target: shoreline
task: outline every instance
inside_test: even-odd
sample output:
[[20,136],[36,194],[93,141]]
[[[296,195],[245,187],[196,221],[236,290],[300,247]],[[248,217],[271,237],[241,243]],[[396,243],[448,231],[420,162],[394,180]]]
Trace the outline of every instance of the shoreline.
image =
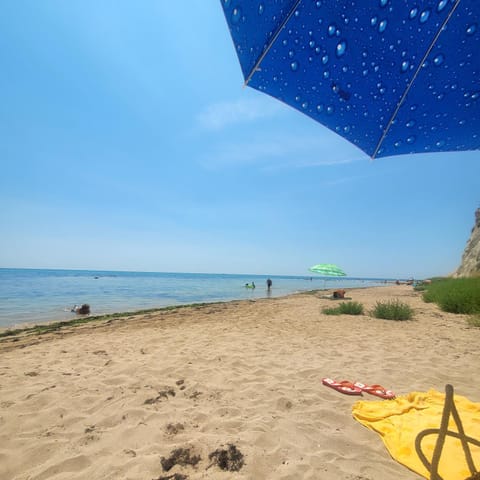
[[[144,315],[179,310],[185,308],[200,308],[220,304],[257,302],[266,300],[271,301],[297,295],[313,295],[319,292],[325,292],[329,290],[316,289],[307,291],[296,292],[279,296],[271,297],[261,297],[253,299],[239,299],[220,301],[191,303],[187,304],[165,306],[161,307],[137,310],[109,313],[98,315],[78,315],[69,320],[54,320],[43,322],[26,322],[24,327],[0,327],[0,342],[9,337],[13,337],[24,334],[36,334],[41,335],[65,328],[78,326],[96,322],[105,322],[117,319],[123,319],[127,317],[132,320],[136,317]],[[366,288],[383,288],[381,287],[363,287]]]
[[[41,323],[68,321],[77,317],[71,311],[73,305],[90,304],[91,314],[96,316],[195,303],[237,300],[263,297],[267,296],[266,282],[267,276],[235,274],[195,274],[140,272],[118,272],[112,276],[108,272],[45,270],[20,271],[15,269],[4,271],[0,270],[0,287],[4,300],[0,309],[0,328],[21,328]],[[292,293],[315,289],[377,286],[379,281],[386,280],[348,278],[339,280],[335,277],[326,281],[313,278],[272,275],[274,287],[269,294],[271,296],[282,296]],[[245,284],[250,282],[255,279],[257,289],[246,289]]]
[[[14,480],[143,478],[158,479],[178,474],[189,480],[214,480],[262,478],[280,480],[373,480],[380,477],[413,480],[423,478],[392,459],[379,436],[352,418],[352,407],[359,398],[345,395],[322,385],[321,378],[379,383],[400,396],[432,389],[443,392],[446,383],[454,385],[456,393],[480,403],[478,370],[480,329],[467,326],[466,316],[442,312],[436,305],[424,303],[420,294],[407,285],[348,289],[348,296],[364,305],[367,313],[378,301],[397,298],[413,307],[415,319],[406,321],[379,320],[368,315],[327,317],[321,310],[338,302],[321,297],[324,291],[305,292],[279,297],[225,302],[181,307],[72,326],[40,335],[20,335],[0,340],[0,426],[0,477]],[[211,463],[210,454],[231,444],[243,454],[244,464],[238,472],[226,472]],[[201,458],[196,466],[177,465],[167,472],[160,462],[180,447]],[[365,394],[363,401],[376,398]]]
[[[270,301],[287,297],[294,295],[312,295],[329,292],[335,288],[320,288],[277,295],[257,297],[250,299],[239,299],[221,300],[209,302],[197,302],[162,306],[143,309],[114,312],[97,315],[77,315],[67,320],[62,320],[56,319],[36,322],[32,321],[16,324],[9,326],[0,326],[0,342],[7,337],[31,333],[36,333],[41,334],[67,327],[85,324],[98,321],[103,321],[125,317],[130,317],[147,314],[190,307],[198,307],[235,302],[247,302],[267,300]],[[384,288],[389,286],[398,285],[410,285],[405,282],[397,283],[390,281],[384,284],[386,285],[358,287],[352,287],[347,289],[349,292],[358,290]]]

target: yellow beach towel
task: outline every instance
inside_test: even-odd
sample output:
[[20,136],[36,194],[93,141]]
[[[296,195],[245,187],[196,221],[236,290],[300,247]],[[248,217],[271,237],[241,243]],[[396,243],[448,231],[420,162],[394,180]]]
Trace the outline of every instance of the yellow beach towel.
[[[352,412],[355,419],[368,428],[379,433],[388,450],[394,459],[426,478],[431,479],[430,468],[439,435],[446,395],[433,390],[426,392],[412,392],[395,400],[381,401],[358,401],[353,407]],[[438,476],[431,477],[446,480],[464,480],[472,476],[473,472],[480,470],[480,403],[472,403],[465,397],[454,395],[454,409],[443,416],[446,434],[438,463]],[[465,440],[463,445],[459,433],[457,410],[460,418]],[[450,403],[453,396],[453,387],[446,386],[451,388]],[[440,452],[437,446],[437,457]],[[448,430],[446,421],[448,417]],[[466,448],[471,453],[465,452]]]

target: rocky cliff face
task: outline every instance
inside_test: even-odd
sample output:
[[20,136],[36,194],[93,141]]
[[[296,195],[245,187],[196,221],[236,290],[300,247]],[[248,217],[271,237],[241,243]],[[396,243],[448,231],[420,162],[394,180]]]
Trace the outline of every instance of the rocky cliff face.
[[480,275],[480,207],[475,213],[475,223],[463,254],[461,264],[453,276],[460,277],[467,277]]

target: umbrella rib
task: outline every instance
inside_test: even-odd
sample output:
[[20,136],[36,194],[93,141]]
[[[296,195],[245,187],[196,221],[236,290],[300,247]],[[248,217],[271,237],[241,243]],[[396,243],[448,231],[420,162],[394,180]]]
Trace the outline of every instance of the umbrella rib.
[[247,86],[254,74],[257,70],[265,57],[277,39],[285,25],[286,25],[302,0],[297,0],[293,6],[288,14],[283,21],[279,26],[275,32],[272,38],[266,46],[263,52],[258,59],[249,74],[246,78],[244,83],[244,87]]
[[457,0],[449,13],[442,24],[439,29],[425,53],[416,70],[411,80],[408,84],[389,121],[379,141],[371,158],[373,160],[376,156],[381,146],[385,139],[387,134],[391,127],[398,113],[419,73],[426,59],[435,45],[441,33],[452,16],[459,4],[461,0]]

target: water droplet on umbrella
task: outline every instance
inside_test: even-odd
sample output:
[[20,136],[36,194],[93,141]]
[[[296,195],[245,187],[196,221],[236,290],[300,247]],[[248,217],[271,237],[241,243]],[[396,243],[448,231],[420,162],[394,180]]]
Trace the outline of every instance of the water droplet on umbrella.
[[323,73],[323,77],[326,79],[330,77],[330,75],[329,71],[324,71]]
[[433,62],[435,66],[438,66],[442,64],[444,60],[444,56],[443,54],[439,54],[434,58]]
[[335,109],[333,105],[329,105],[327,108],[327,114],[332,115],[334,113]]
[[344,133],[349,133],[351,128],[348,124],[346,127],[345,125],[344,129],[343,127]]
[[230,6],[231,0],[223,0],[223,2],[224,6],[228,8]]
[[385,30],[387,26],[387,20],[385,19],[380,22],[378,28],[379,33],[383,33]]
[[412,19],[416,17],[418,13],[418,7],[417,9],[416,7],[411,9],[409,15],[410,19]]
[[420,23],[425,23],[429,18],[430,14],[430,10],[428,9],[427,9],[423,11],[420,16]]
[[316,7],[319,8],[323,5],[322,4],[321,1],[317,1],[316,3]]
[[388,1],[389,0],[380,0],[380,7],[385,7],[387,5]]
[[406,140],[407,143],[409,144],[413,144],[416,140],[416,136],[412,135],[413,136],[409,136]]
[[315,41],[313,40],[312,39],[309,43],[310,48],[314,48],[315,46]]
[[303,102],[302,104],[302,108],[305,109],[309,108],[308,107],[308,102]]
[[394,145],[396,148],[400,147],[402,143],[399,139],[398,141],[395,142]]
[[407,60],[406,60],[402,62],[401,67],[401,72],[406,72],[408,69],[410,65],[409,61]]
[[406,125],[408,128],[412,128],[416,124],[415,120],[411,120],[407,122]]
[[323,104],[319,104],[318,106],[317,104],[316,110],[317,108],[317,112],[321,113],[324,109],[324,108]]
[[334,36],[336,32],[336,28],[335,24],[331,24],[328,28],[328,30],[327,31],[329,36]]
[[299,66],[297,61],[295,61],[290,64],[290,67],[292,71],[297,71]]
[[473,35],[475,32],[477,28],[477,24],[474,23],[474,24],[469,25],[466,31],[467,35]]
[[239,22],[242,14],[241,10],[239,7],[235,7],[232,12],[231,19],[232,23],[235,24]]
[[477,92],[473,92],[471,95],[471,99],[475,100],[479,98],[480,97],[480,93],[478,90]]
[[437,6],[437,12],[441,12],[446,6],[448,4],[448,0],[440,0],[440,1]]
[[263,4],[259,4],[258,9],[258,14],[261,15],[263,14],[264,10],[264,6]]
[[373,16],[375,17],[372,17],[370,21],[371,25],[371,26],[375,26],[376,25],[378,21],[378,17],[377,16]]
[[347,45],[346,41],[344,39],[337,44],[336,51],[337,58],[338,57],[340,57],[344,55],[346,51]]
[[324,55],[323,57],[322,55],[322,62],[324,65],[328,63],[329,57],[328,55]]

